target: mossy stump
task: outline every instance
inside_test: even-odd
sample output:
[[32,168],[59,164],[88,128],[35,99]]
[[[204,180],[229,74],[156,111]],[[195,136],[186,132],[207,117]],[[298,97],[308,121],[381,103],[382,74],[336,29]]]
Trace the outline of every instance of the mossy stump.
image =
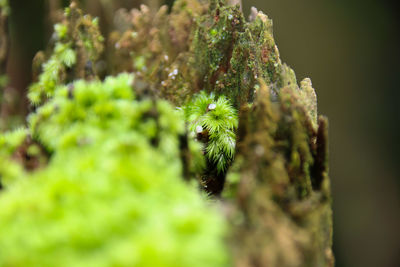
[[[333,266],[332,241],[332,216],[328,158],[328,120],[317,113],[317,98],[310,79],[306,78],[298,83],[294,71],[282,62],[273,37],[272,22],[266,15],[252,7],[250,18],[245,20],[239,5],[229,5],[223,0],[177,0],[170,11],[164,5],[157,12],[145,6],[129,11],[122,9],[118,11],[109,35],[103,38],[100,33],[98,20],[84,15],[74,0],[67,9],[63,20],[55,26],[55,37],[46,53],[39,52],[33,63],[35,76],[28,95],[33,107],[27,128],[0,137],[0,158],[11,165],[0,167],[0,203],[16,203],[15,194],[37,179],[47,181],[49,176],[56,173],[62,161],[85,152],[82,158],[100,168],[102,157],[115,157],[108,172],[125,162],[129,169],[118,173],[117,177],[129,176],[136,167],[129,160],[137,159],[144,167],[155,156],[157,164],[167,170],[166,177],[180,176],[177,188],[164,185],[184,197],[165,203],[165,208],[174,212],[180,201],[184,220],[196,215],[199,220],[188,223],[196,235],[192,242],[190,234],[183,237],[176,233],[189,246],[196,244],[198,236],[207,236],[204,243],[215,249],[209,255],[185,250],[199,260],[197,266],[263,266],[267,267]],[[181,192],[190,180],[197,181],[198,187],[209,194],[213,208],[209,214],[191,214],[188,210],[194,208],[206,212],[204,204],[198,204],[197,191],[189,191],[197,195],[193,199]],[[165,257],[160,259],[149,258],[149,262],[169,267],[170,259],[165,253],[154,248],[154,255]],[[137,266],[127,258],[125,263],[112,252],[105,250],[110,264],[117,263],[123,266]],[[204,112],[191,121],[191,113],[201,96],[209,102],[202,104]],[[8,266],[23,266],[11,255],[2,255],[0,247],[0,262]],[[222,228],[221,217],[229,226],[225,237],[214,225],[200,226],[200,222],[215,222]],[[149,168],[161,185],[164,178],[161,174]],[[215,125],[209,126],[204,117],[213,115]],[[231,139],[223,144],[218,143],[223,133]],[[185,259],[175,266],[189,266],[191,261]],[[89,218],[92,213],[99,217],[98,209],[88,209]],[[20,182],[17,176],[33,178],[27,182]],[[144,242],[143,246],[153,249],[156,245]],[[0,215],[12,222],[9,212]],[[46,266],[46,261],[32,260],[31,264],[42,263]],[[0,238],[0,246],[11,241]],[[166,219],[166,225],[174,225],[175,221]],[[72,166],[83,168],[76,159]],[[3,27],[3,19],[0,11],[0,31]],[[179,247],[174,248],[173,255],[179,255]],[[153,186],[143,184],[143,192]],[[0,225],[6,233],[8,224]],[[98,173],[89,167],[88,174]],[[97,197],[98,192],[87,191]],[[75,249],[68,252],[75,257]],[[221,211],[218,218],[214,209]],[[38,249],[33,243],[28,248]],[[20,211],[28,208],[21,204]],[[122,206],[121,196],[116,197]],[[115,79],[107,76],[120,75]],[[97,90],[105,93],[104,98]],[[89,186],[91,180],[84,180]],[[1,53],[0,64],[4,61]],[[145,199],[151,202],[148,194]],[[0,53],[4,44],[2,39]]]

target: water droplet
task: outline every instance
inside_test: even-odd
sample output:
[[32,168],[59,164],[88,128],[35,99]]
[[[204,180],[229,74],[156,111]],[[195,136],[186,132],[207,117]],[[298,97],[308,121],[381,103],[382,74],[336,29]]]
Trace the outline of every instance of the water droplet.
[[172,78],[173,79],[175,79],[175,77],[178,73],[178,69],[174,69],[171,73],[170,72],[168,76]]
[[208,109],[210,110],[214,110],[216,108],[216,104],[212,103],[213,104],[209,104]]
[[198,133],[198,134],[203,132],[203,127],[201,126],[197,126],[196,129],[196,133]]
[[255,153],[257,156],[261,156],[264,155],[265,151],[263,147],[261,145],[257,145],[255,149]]

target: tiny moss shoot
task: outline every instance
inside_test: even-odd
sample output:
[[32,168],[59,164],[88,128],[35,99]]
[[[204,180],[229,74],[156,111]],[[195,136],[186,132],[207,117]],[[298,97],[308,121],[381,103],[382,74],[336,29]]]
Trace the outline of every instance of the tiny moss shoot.
[[184,108],[186,118],[189,123],[189,128],[192,134],[196,139],[205,144],[205,154],[207,159],[217,167],[217,171],[221,173],[226,171],[228,167],[233,160],[234,156],[236,140],[236,136],[235,132],[238,126],[237,112],[226,97],[222,95],[217,97],[213,94],[207,94],[204,92],[197,96],[186,106]]

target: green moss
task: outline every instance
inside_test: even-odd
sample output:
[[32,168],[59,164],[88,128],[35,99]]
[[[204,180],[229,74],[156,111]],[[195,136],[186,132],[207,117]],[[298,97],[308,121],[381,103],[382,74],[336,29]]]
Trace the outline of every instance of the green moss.
[[[2,178],[6,181],[4,190],[0,194],[0,246],[0,266],[6,266],[175,266],[225,266],[228,260],[223,241],[225,224],[215,208],[202,197],[197,190],[182,180],[182,164],[179,158],[179,147],[178,136],[184,132],[184,123],[179,111],[173,109],[167,102],[146,100],[137,101],[131,87],[133,75],[123,74],[115,78],[109,77],[103,82],[76,81],[70,86],[59,86],[51,99],[29,117],[31,135],[48,149],[53,151],[51,160],[46,168],[30,173],[15,169],[16,165],[0,168]],[[26,136],[26,129],[1,136],[1,151],[13,150]]]
[[23,128],[18,129],[13,131],[0,134],[0,189],[4,186],[17,179],[23,175],[23,168],[15,161],[11,160],[12,156],[18,148],[18,147],[22,145],[27,136],[29,131]]
[[28,130],[23,128],[18,129],[11,132],[2,133],[0,136],[0,149],[1,153],[7,155],[11,155],[23,142],[27,136],[28,132]]
[[209,95],[203,92],[192,100],[189,104],[184,107],[185,114],[188,122],[189,122],[189,128],[193,135],[197,137],[201,142],[205,143],[205,154],[208,160],[216,166],[218,172],[225,172],[233,160],[236,141],[236,137],[235,130],[237,129],[238,125],[237,113],[230,103],[224,96],[216,97],[213,94]]
[[42,68],[42,71],[38,78],[38,81],[30,86],[28,96],[29,99],[33,105],[40,105],[47,99],[52,97],[57,86],[71,82],[75,79],[83,78],[90,79],[94,79],[95,70],[93,66],[94,62],[98,59],[103,49],[103,38],[100,33],[98,23],[96,19],[92,19],[89,15],[83,15],[81,10],[77,8],[76,4],[74,1],[70,7],[66,9],[63,21],[54,27],[56,40],[55,46],[52,53],[48,59],[44,63],[39,62],[37,68]]

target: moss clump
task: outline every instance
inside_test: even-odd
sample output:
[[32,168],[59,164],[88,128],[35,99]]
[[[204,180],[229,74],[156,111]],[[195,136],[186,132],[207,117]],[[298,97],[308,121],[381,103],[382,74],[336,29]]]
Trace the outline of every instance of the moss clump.
[[223,96],[216,98],[213,94],[209,95],[203,93],[196,97],[184,108],[191,132],[201,141],[206,144],[205,153],[208,161],[216,166],[218,172],[225,172],[232,161],[234,157],[236,138],[235,131],[238,125],[238,121],[236,111],[231,105],[227,99]]
[[109,77],[103,82],[75,81],[72,92],[65,86],[58,87],[53,98],[31,115],[29,130],[15,132],[0,139],[4,153],[11,154],[27,135],[27,131],[36,140],[52,153],[51,160],[46,168],[30,173],[20,171],[17,177],[10,177],[11,167],[1,168],[2,180],[6,181],[5,188],[0,194],[0,256],[0,266],[200,266],[224,266],[227,262],[227,256],[222,240],[224,232],[224,221],[196,190],[183,182],[179,148],[178,135],[184,132],[184,124],[180,114],[164,101],[136,101],[131,86],[133,77],[126,73],[115,78]]
[[229,100],[222,96],[217,97],[213,94],[208,94],[204,92],[196,96],[183,107],[184,112],[190,133],[190,136],[203,145],[203,153],[206,159],[206,163],[202,170],[197,173],[197,177],[200,177],[200,183],[205,191],[211,194],[219,194],[223,188],[227,171],[234,159],[235,148],[236,144],[236,132],[238,125],[237,111],[231,104]]
[[57,86],[63,84],[71,82],[76,79],[91,79],[95,78],[96,72],[96,61],[99,57],[103,49],[103,38],[100,33],[97,19],[88,15],[84,15],[73,1],[69,8],[65,9],[64,20],[60,23],[55,25],[55,43],[53,52],[47,60],[42,52],[38,53],[34,61],[34,72],[38,72],[42,71],[37,80],[29,89],[28,97],[34,105],[38,105],[42,103],[47,99],[52,97]]
[[17,179],[23,174],[23,166],[17,162],[13,156],[14,154],[19,148],[27,137],[28,133],[28,129],[21,128],[11,132],[1,133],[0,136],[0,189],[6,184]]

